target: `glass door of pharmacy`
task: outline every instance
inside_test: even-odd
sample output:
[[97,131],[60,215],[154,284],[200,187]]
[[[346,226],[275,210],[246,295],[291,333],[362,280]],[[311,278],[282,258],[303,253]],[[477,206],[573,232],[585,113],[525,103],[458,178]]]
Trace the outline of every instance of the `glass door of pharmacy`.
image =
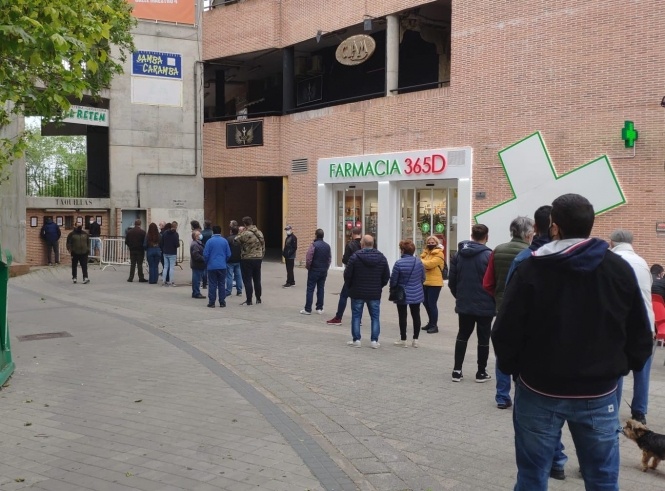
[[335,246],[336,252],[334,264],[338,267],[343,266],[342,259],[346,244],[352,239],[352,229],[358,227],[363,235],[368,234],[373,236],[376,244],[378,232],[377,228],[378,210],[378,188],[376,184],[359,184],[355,185],[348,185],[335,189],[336,209],[336,227]]
[[421,253],[429,236],[435,236],[443,246],[446,259],[448,263],[450,255],[456,252],[458,240],[456,227],[457,217],[457,189],[452,187],[445,187],[447,183],[443,182],[437,185],[418,184],[414,187],[400,189],[400,240],[411,239],[415,243],[417,255]]

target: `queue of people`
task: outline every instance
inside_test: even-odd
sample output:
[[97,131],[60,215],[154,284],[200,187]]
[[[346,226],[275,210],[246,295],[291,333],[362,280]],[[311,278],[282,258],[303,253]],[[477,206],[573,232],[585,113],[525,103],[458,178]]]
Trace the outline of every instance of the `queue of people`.
[[[458,327],[452,364],[452,382],[463,381],[463,365],[470,337],[475,329],[478,338],[475,382],[484,383],[493,379],[487,371],[491,340],[496,356],[496,406],[503,410],[514,407],[515,454],[518,471],[515,490],[546,490],[548,478],[564,480],[567,459],[561,439],[563,425],[568,422],[587,489],[618,489],[619,456],[618,439],[623,377],[633,372],[632,418],[646,425],[653,342],[656,336],[655,305],[665,305],[665,268],[658,264],[649,267],[633,248],[633,233],[623,229],[614,230],[606,241],[590,237],[595,216],[592,204],[579,194],[567,194],[536,210],[533,219],[518,215],[509,225],[511,240],[492,249],[487,246],[490,231],[484,224],[473,225],[470,240],[461,241],[450,263],[448,287],[455,300]],[[399,337],[393,345],[404,348],[409,346],[407,328],[410,313],[413,332],[410,346],[418,348],[421,329],[433,334],[439,332],[438,302],[447,268],[443,246],[435,235],[427,237],[421,252],[410,239],[399,242],[400,256],[391,269],[384,254],[375,247],[374,237],[354,228],[344,253],[344,282],[335,315],[327,324],[340,326],[348,302],[351,298],[351,347],[362,347],[361,318],[366,305],[370,316],[370,348],[380,348],[380,309],[384,286],[388,286],[397,311]],[[197,221],[191,222],[190,264],[192,275],[192,299],[208,299],[208,308],[223,307],[234,286],[238,296],[245,294],[244,306],[262,303],[261,267],[266,248],[264,236],[249,217],[243,217],[241,226],[234,220],[229,225],[229,235],[223,237],[221,227],[206,221],[203,230]],[[158,283],[158,262],[163,261],[162,285],[174,286],[175,260],[180,241],[175,223],[150,224],[146,233],[138,219],[124,240],[130,252],[130,283],[138,272],[139,282]],[[303,315],[324,314],[325,285],[332,259],[323,229],[317,229],[306,253],[307,283]],[[87,258],[90,253],[89,235],[79,224],[67,237],[67,249],[72,255],[72,280],[77,283],[77,264],[82,268],[83,283],[88,283]],[[294,265],[298,244],[292,226],[287,226],[282,254],[286,263],[286,289],[295,286]],[[52,249],[59,236],[58,231],[47,223],[42,234]],[[421,327],[420,304],[424,306],[428,321]],[[147,254],[149,279],[144,278],[142,263]]]

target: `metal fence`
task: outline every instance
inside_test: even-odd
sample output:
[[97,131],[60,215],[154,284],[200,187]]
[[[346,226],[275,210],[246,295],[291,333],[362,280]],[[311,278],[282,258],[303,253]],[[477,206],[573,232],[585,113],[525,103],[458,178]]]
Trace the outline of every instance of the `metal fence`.
[[[89,259],[97,260],[103,270],[110,266],[115,266],[130,265],[130,255],[128,247],[125,244],[125,237],[109,236],[104,237],[90,238],[90,252]],[[176,256],[176,266],[182,270],[182,264],[185,260],[185,252],[183,239],[179,240],[179,247]],[[70,255],[66,248],[66,237],[59,241],[59,248],[60,256]],[[147,262],[147,258],[143,261]]]
[[26,195],[36,197],[87,197],[87,170],[77,170],[58,167],[60,168],[33,169],[29,168],[26,169]]

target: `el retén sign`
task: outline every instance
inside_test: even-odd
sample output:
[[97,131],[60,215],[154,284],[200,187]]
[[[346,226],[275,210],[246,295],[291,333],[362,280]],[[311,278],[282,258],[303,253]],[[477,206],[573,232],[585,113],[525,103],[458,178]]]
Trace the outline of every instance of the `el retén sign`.
[[84,106],[72,105],[62,122],[98,126],[109,126],[109,110],[107,109],[88,107]]

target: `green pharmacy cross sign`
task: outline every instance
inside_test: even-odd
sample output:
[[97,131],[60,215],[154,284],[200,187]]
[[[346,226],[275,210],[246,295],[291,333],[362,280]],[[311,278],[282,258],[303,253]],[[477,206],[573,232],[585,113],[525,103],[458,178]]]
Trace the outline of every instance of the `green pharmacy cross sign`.
[[625,148],[634,148],[635,142],[638,138],[638,132],[634,128],[634,121],[624,121],[624,127],[622,130],[621,136],[625,143]]

